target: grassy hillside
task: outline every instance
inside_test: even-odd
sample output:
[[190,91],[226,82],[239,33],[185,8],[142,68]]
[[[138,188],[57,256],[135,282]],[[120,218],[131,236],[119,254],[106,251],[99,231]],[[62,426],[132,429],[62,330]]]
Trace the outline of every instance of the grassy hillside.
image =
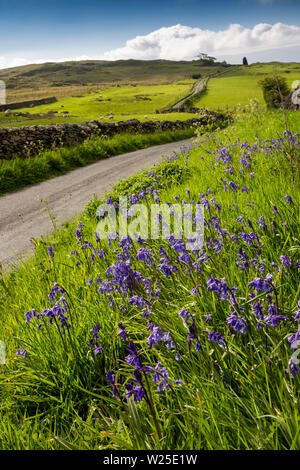
[[264,103],[262,92],[258,84],[259,80],[271,75],[276,71],[277,74],[285,78],[290,86],[295,79],[300,79],[300,63],[269,63],[267,64],[256,64],[246,67],[240,66],[217,78],[210,79],[208,83],[207,90],[194,104],[198,107],[206,107],[212,109],[223,109],[236,107],[238,104],[244,105],[248,103],[250,99],[256,98],[260,103]]
[[[299,267],[299,177],[299,137],[286,131],[283,116],[278,112],[259,113],[240,115],[240,120],[225,130],[203,136],[195,145],[182,149],[163,163],[119,183],[103,200],[115,204],[121,194],[148,206],[159,202],[184,204],[199,200],[205,207],[205,243],[202,251],[187,251],[186,241],[152,239],[100,241],[94,234],[99,220],[95,214],[100,200],[96,198],[76,220],[50,236],[35,241],[35,255],[16,269],[0,278],[0,338],[7,344],[7,360],[0,368],[0,449],[207,449],[211,450],[256,449],[300,449],[299,368],[292,360],[292,342],[299,337],[299,290],[297,274]],[[288,113],[292,133],[299,131],[300,113]]]
[[[7,102],[20,101],[24,99],[33,99],[48,96],[59,96],[59,87],[64,89],[62,93],[70,92],[73,96],[76,88],[92,87],[96,84],[131,83],[145,82],[153,84],[174,82],[183,79],[191,78],[193,74],[207,75],[213,71],[222,70],[225,66],[203,66],[202,61],[197,61],[139,60],[121,60],[117,61],[78,61],[59,63],[49,63],[24,66],[0,70],[0,80],[6,81],[7,91]],[[38,94],[42,89],[42,95]]]

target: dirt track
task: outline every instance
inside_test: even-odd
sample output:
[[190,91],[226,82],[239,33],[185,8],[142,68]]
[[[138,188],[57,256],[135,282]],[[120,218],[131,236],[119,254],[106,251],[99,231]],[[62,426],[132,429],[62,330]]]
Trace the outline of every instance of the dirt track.
[[53,228],[48,212],[42,211],[45,206],[39,199],[48,200],[51,212],[57,219],[58,224],[73,217],[82,210],[87,203],[92,199],[94,194],[102,195],[105,191],[111,189],[116,182],[158,162],[166,155],[170,154],[184,144],[190,143],[190,139],[182,141],[170,143],[112,157],[73,171],[66,174],[8,195],[0,197],[0,262],[5,269],[32,248],[30,241],[31,237],[37,238],[44,234],[51,232]]
[[205,83],[206,79],[207,78],[203,78],[196,86],[192,94],[182,100],[174,105],[171,109],[177,110],[178,109],[189,99],[193,97],[195,94],[200,93]]

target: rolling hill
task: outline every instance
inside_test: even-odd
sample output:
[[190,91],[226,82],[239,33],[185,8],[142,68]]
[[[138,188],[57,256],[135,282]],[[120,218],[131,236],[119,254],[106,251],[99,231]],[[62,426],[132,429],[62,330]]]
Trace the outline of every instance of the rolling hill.
[[109,84],[143,83],[152,84],[167,83],[200,75],[205,76],[211,73],[216,72],[230,66],[226,64],[217,63],[209,65],[200,60],[190,61],[146,60],[121,60],[117,61],[76,61],[57,63],[49,63],[28,65],[0,70],[0,80],[5,80],[7,91],[7,103],[25,99],[33,99],[48,94],[58,96],[67,96],[74,93],[74,87],[78,88],[79,92],[98,84]]

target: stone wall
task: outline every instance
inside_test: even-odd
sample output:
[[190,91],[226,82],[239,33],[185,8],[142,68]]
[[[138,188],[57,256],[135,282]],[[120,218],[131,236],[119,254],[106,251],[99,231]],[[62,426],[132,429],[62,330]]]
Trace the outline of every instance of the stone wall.
[[80,144],[86,139],[94,135],[105,136],[111,136],[120,133],[129,133],[133,134],[146,133],[152,133],[156,131],[163,131],[181,129],[185,129],[197,125],[204,125],[209,121],[221,122],[226,119],[224,115],[217,113],[211,114],[183,121],[164,121],[156,122],[152,121],[142,122],[135,120],[122,121],[115,123],[107,123],[96,121],[92,121],[79,124],[61,124],[42,126],[35,126],[14,128],[0,127],[0,159],[10,160],[16,157],[27,158],[35,155],[46,149],[50,149],[61,146],[74,146]]
[[50,98],[45,98],[37,100],[26,101],[22,102],[9,103],[4,105],[0,105],[0,112],[2,111],[6,111],[7,109],[11,110],[29,107],[32,107],[40,105],[53,103],[57,101],[56,97],[48,97]]

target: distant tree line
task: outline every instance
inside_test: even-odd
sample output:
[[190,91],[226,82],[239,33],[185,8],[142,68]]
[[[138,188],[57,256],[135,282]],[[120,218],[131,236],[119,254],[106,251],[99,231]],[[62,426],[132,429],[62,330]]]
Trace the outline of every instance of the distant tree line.
[[217,61],[217,59],[216,58],[205,53],[199,53],[198,56],[197,62],[198,62],[200,66],[216,66],[220,65],[225,66],[230,66],[225,60],[221,62]]

